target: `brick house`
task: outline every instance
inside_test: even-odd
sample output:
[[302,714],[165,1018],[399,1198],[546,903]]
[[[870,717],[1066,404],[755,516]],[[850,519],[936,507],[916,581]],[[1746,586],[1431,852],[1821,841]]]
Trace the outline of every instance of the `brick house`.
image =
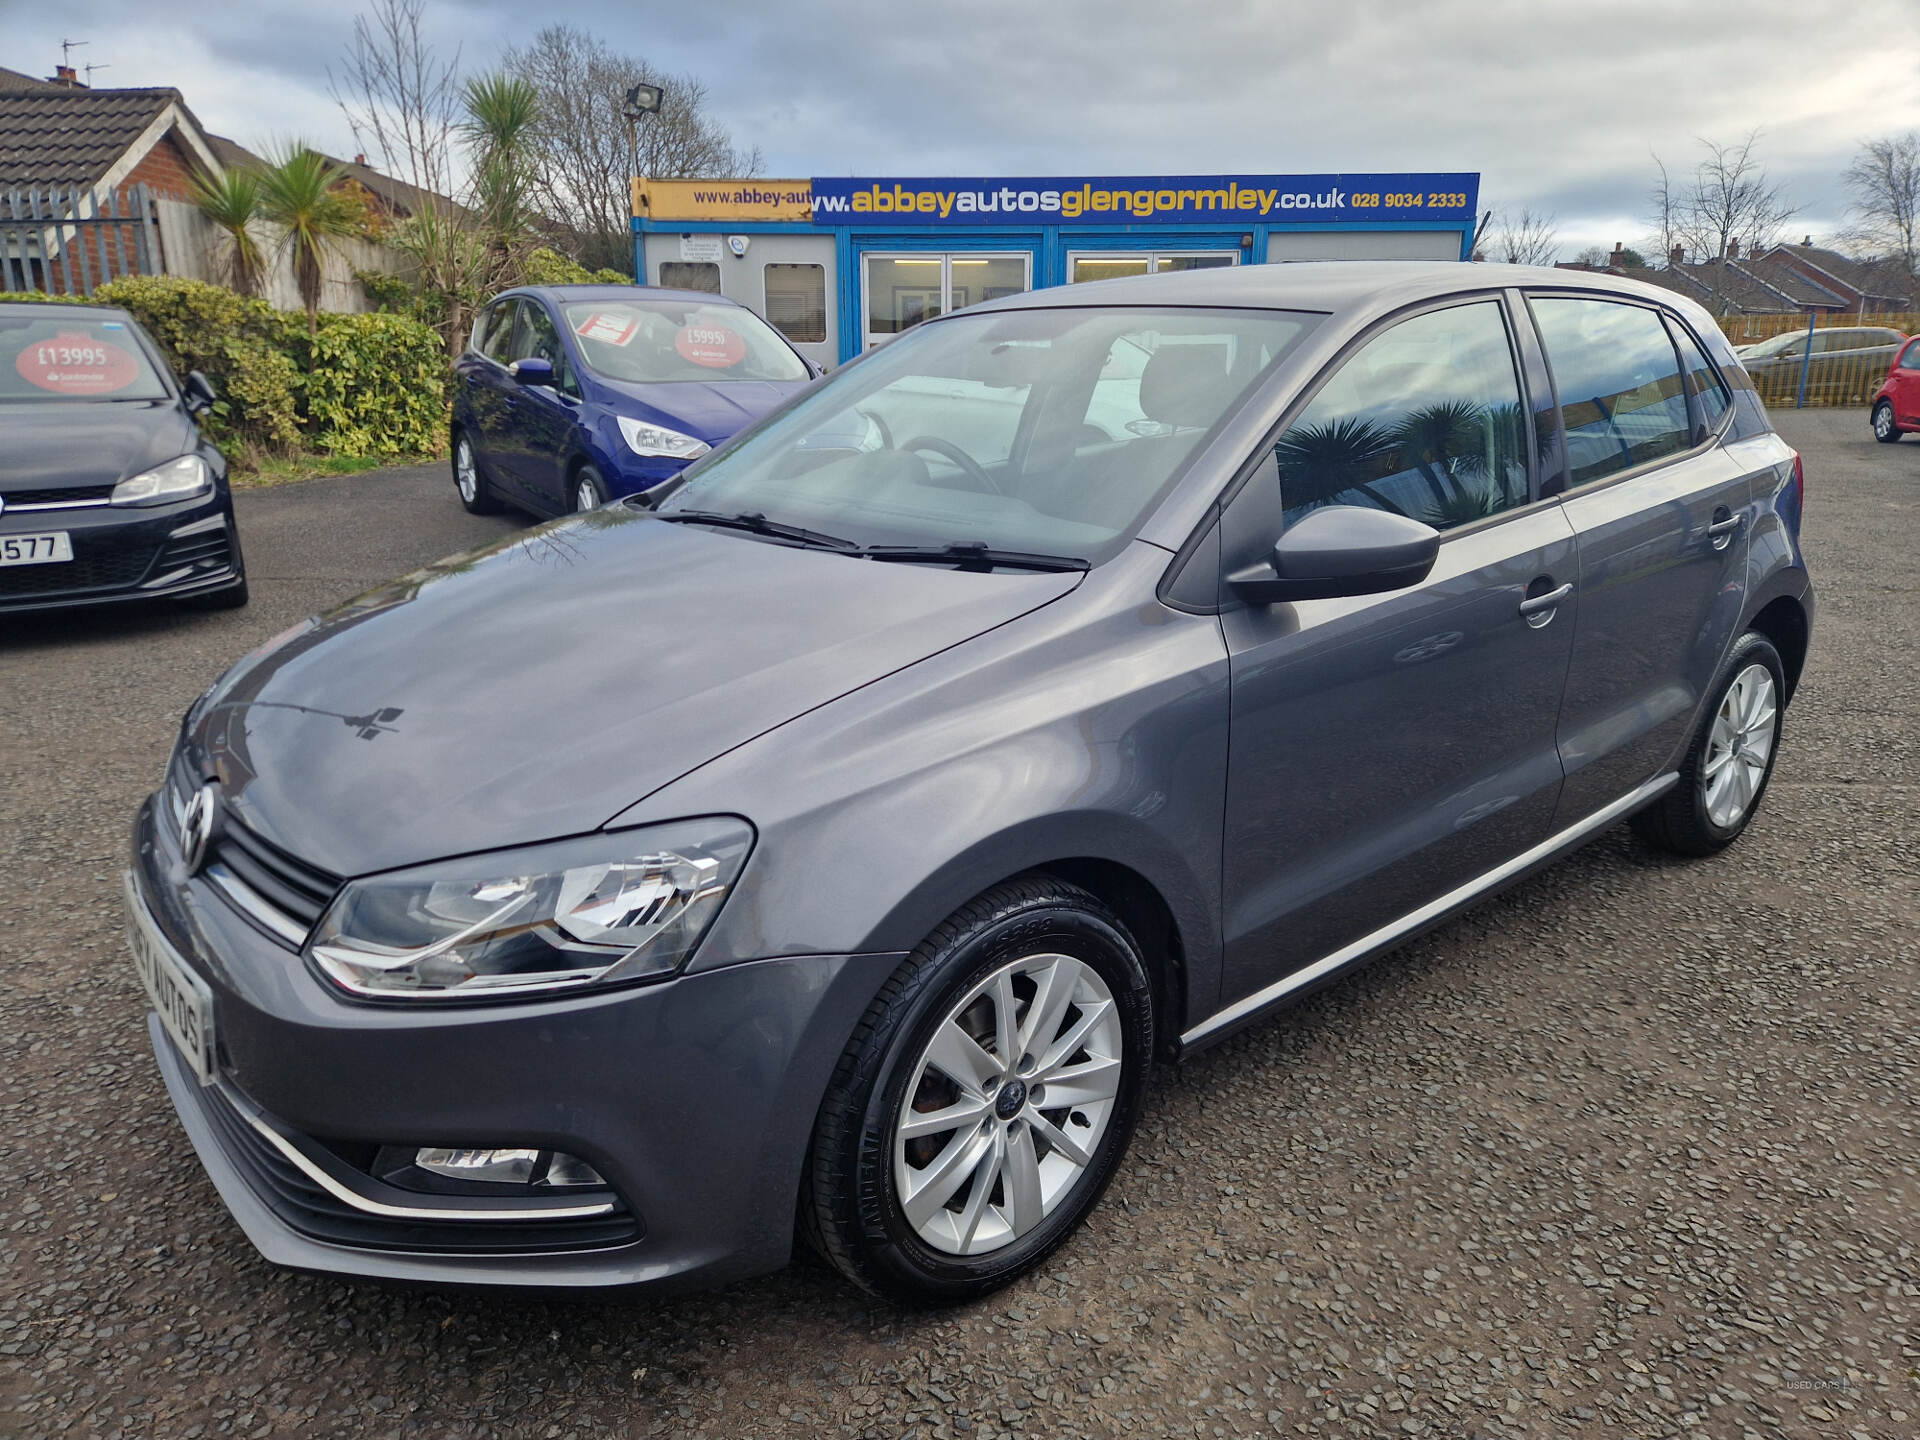
[[175,89],[91,89],[75,81],[71,69],[63,66],[58,79],[47,81],[0,68],[0,190],[76,186],[121,194],[142,183],[155,195],[190,200],[193,173],[217,172],[221,167],[211,139]]
[[1557,268],[1599,269],[1649,283],[1683,294],[1721,316],[1794,313],[1832,316],[1909,312],[1920,307],[1915,298],[1920,288],[1898,260],[1856,261],[1829,249],[1812,246],[1810,237],[1800,245],[1775,245],[1758,254],[1742,255],[1739,240],[1730,241],[1724,260],[1686,262],[1683,250],[1676,246],[1663,268],[1628,265],[1623,247],[1617,244],[1603,267],[1564,263]]

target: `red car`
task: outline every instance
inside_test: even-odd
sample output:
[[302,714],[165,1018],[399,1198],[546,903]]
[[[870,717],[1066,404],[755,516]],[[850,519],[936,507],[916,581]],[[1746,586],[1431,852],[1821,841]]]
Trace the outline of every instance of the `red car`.
[[1875,438],[1884,443],[1895,443],[1909,430],[1920,430],[1920,335],[1907,341],[1896,356],[1884,381],[1872,399],[1870,413]]

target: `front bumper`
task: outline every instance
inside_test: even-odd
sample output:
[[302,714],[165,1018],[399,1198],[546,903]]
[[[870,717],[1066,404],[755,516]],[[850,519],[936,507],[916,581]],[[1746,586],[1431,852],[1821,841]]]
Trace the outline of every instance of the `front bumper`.
[[[170,824],[157,824],[152,800],[142,807],[133,832],[137,888],[157,928],[213,991],[218,1082],[204,1091],[153,1018],[148,1024],[174,1106],[215,1186],[251,1241],[269,1260],[296,1268],[433,1283],[526,1285],[561,1289],[619,1285],[710,1284],[779,1267],[789,1258],[801,1166],[824,1086],[860,1015],[901,956],[795,956],[734,965],[639,988],[529,1003],[453,1006],[348,1003],[201,879],[179,882]],[[323,1224],[243,1123],[249,1115],[323,1159],[371,1145],[540,1146],[578,1155],[602,1174],[619,1197],[624,1227],[554,1229],[551,1240],[476,1247],[442,1229]]]
[[0,535],[64,531],[69,534],[75,559],[64,563],[0,568],[0,614],[190,596],[221,590],[240,583],[245,572],[229,494],[220,491],[200,499],[150,508],[99,506],[79,509],[42,511],[11,509],[0,513]]

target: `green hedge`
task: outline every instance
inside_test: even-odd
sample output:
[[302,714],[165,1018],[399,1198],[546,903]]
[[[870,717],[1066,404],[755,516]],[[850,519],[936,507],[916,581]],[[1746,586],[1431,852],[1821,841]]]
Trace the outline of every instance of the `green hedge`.
[[104,283],[89,298],[0,294],[0,300],[72,300],[125,307],[153,337],[176,376],[196,368],[207,374],[220,398],[206,424],[216,443],[277,453],[306,449],[355,458],[439,452],[446,441],[447,366],[439,335],[416,320],[394,314],[322,315],[312,336],[299,312],[284,312],[221,287],[179,277],[132,277]]

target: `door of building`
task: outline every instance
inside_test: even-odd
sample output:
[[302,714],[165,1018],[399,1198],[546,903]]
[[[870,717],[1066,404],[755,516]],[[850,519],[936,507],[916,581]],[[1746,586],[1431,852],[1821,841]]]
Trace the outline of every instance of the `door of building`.
[[1032,257],[1030,253],[935,252],[907,254],[867,253],[863,258],[863,349],[870,349],[921,322],[979,302],[1031,289]]

